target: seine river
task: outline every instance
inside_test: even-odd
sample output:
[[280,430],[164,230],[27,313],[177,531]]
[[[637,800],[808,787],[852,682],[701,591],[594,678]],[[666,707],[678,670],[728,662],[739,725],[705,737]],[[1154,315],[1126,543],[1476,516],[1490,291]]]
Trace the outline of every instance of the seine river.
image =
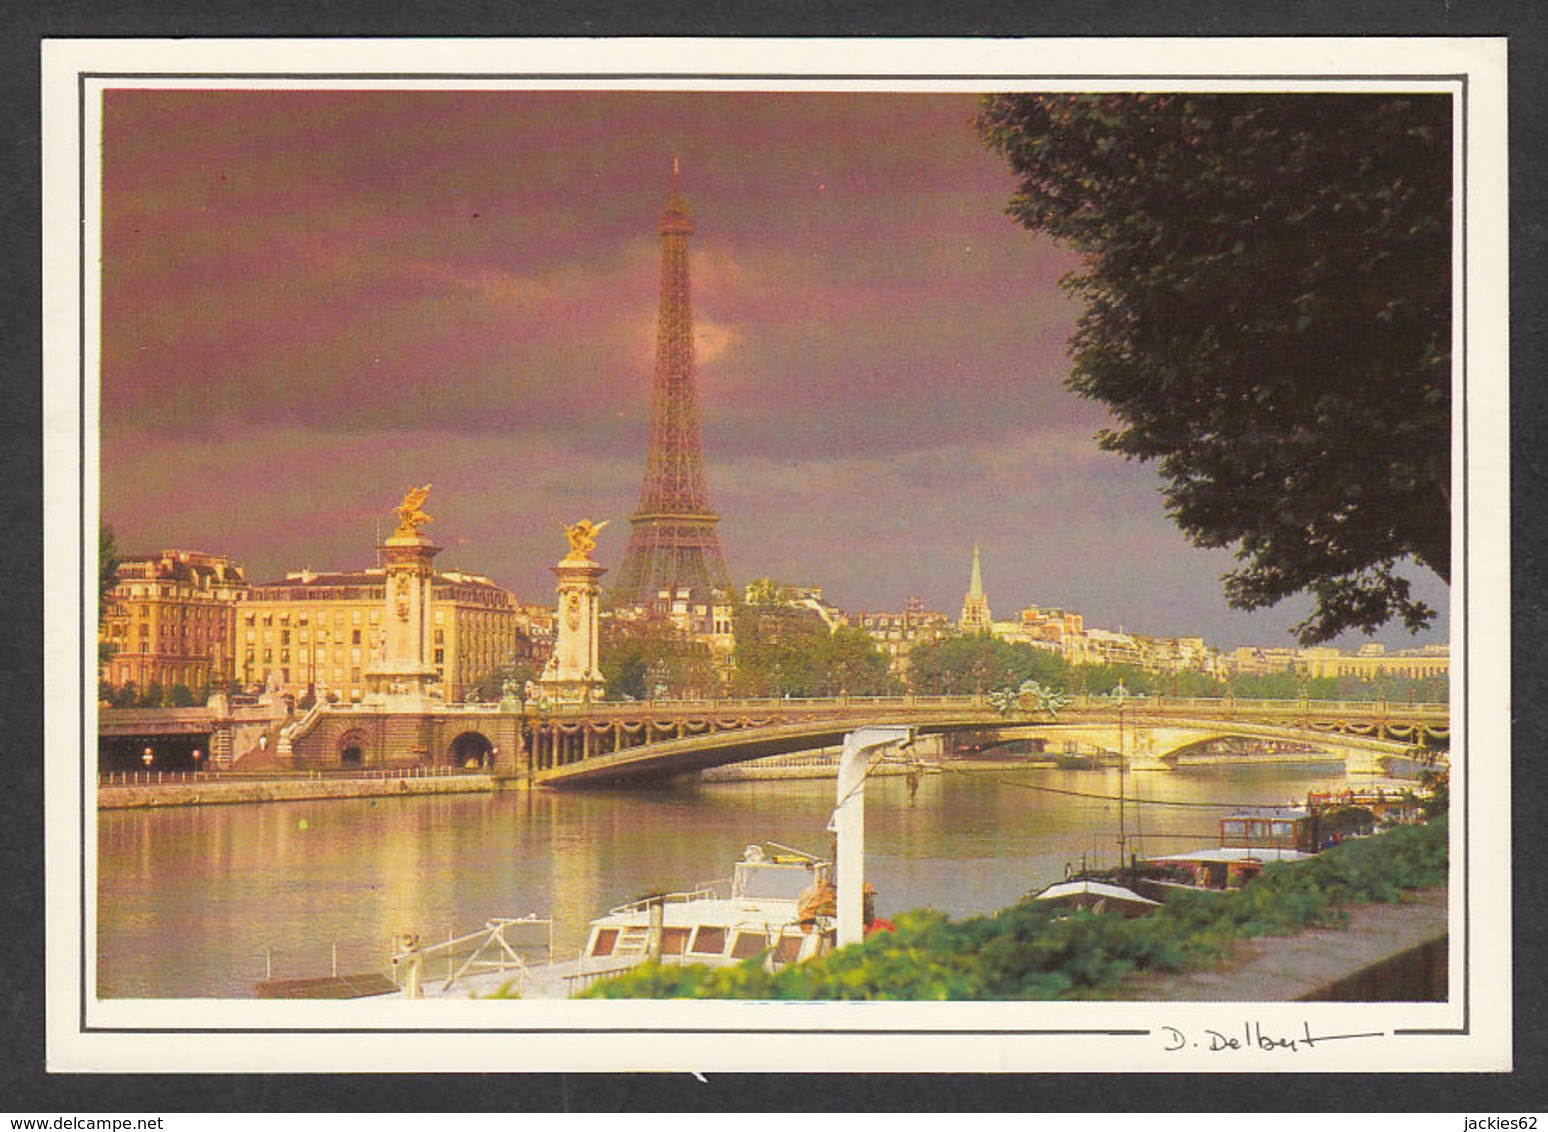
[[[557,955],[575,954],[591,918],[640,895],[724,878],[746,844],[771,841],[824,854],[832,851],[825,827],[834,802],[834,782],[830,779],[682,785],[648,792],[531,792],[108,811],[99,814],[98,996],[102,997],[250,997],[256,980],[328,974],[336,947],[339,973],[386,970],[392,934],[411,930],[432,941],[478,929],[488,917],[536,914],[554,919]],[[903,778],[872,778],[867,785],[867,880],[876,887],[879,914],[929,906],[957,918],[994,911],[1063,876],[1066,863],[1116,863],[1119,820],[1117,771],[1019,770],[928,775],[910,806]],[[1280,804],[1345,780],[1337,766],[1220,767],[1125,775],[1125,830],[1142,856],[1215,842],[1219,809],[1154,803]]]

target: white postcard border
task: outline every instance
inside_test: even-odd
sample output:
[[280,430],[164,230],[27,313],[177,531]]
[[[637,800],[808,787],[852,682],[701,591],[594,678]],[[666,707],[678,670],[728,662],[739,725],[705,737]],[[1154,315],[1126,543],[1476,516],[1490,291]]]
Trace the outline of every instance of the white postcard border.
[[[49,1068],[68,1071],[621,1070],[1226,1070],[1498,1070],[1510,1067],[1510,851],[1509,809],[1508,340],[1505,42],[1497,39],[872,40],[57,40],[44,43],[45,395],[45,840]],[[1452,997],[1448,1004],[834,1003],[305,1003],[91,1000],[95,876],[94,698],[87,686],[96,642],[88,536],[96,529],[97,216],[101,86],[444,86],[452,83],[646,89],[1029,89],[1042,89],[1433,89],[1439,84],[1465,89],[1463,206],[1458,243],[1457,395],[1454,498],[1463,500],[1453,590],[1453,697],[1463,723],[1453,794]],[[1233,1060],[1168,1049],[1167,1028],[1191,1032],[1246,1023],[1326,1038],[1296,1054],[1249,1049]]]

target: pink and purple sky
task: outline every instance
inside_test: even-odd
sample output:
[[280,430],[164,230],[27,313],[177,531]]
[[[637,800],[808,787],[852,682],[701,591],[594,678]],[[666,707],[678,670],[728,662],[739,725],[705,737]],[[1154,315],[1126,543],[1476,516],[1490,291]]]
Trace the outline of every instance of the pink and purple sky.
[[[1227,607],[1218,580],[1233,558],[1192,548],[1164,516],[1155,470],[1096,450],[1106,411],[1065,391],[1066,340],[1079,309],[1056,286],[1073,257],[1004,216],[1013,177],[975,138],[973,95],[448,91],[112,91],[105,98],[101,506],[126,553],[182,547],[232,555],[258,581],[295,569],[354,569],[374,562],[373,540],[408,486],[428,483],[440,566],[486,573],[528,601],[549,602],[567,521],[611,519],[596,556],[617,570],[640,489],[649,407],[659,255],[655,226],[677,156],[695,227],[691,263],[704,450],[721,540],[733,576],[815,583],[847,611],[898,609],[909,594],[956,616],[977,542],[995,616],[1032,604],[1076,609],[1093,625],[1159,635],[1202,635],[1218,645],[1286,644],[1303,604],[1248,614]],[[1415,639],[1395,628],[1377,636],[1391,647],[1445,640],[1447,588],[1418,570],[1418,592],[1442,610],[1436,631]]]

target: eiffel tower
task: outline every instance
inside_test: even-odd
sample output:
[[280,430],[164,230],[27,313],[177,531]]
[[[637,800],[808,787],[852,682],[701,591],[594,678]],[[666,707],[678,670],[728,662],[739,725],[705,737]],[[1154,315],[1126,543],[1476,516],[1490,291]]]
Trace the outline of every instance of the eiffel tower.
[[684,587],[730,589],[730,580],[714,527],[719,517],[711,510],[704,465],[695,381],[693,331],[689,286],[688,240],[694,226],[678,191],[678,164],[673,158],[673,186],[658,224],[662,247],[661,285],[646,467],[638,507],[630,517],[631,535],[613,596],[620,604],[650,605],[661,591]]

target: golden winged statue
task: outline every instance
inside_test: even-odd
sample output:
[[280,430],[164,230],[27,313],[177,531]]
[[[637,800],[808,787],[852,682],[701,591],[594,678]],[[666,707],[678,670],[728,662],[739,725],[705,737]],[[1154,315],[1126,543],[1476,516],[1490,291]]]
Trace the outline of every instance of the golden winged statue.
[[418,488],[411,487],[395,510],[401,520],[394,535],[401,536],[416,536],[423,525],[433,521],[431,516],[421,509],[431,489],[430,483]]
[[595,548],[597,534],[607,525],[608,521],[596,523],[583,519],[572,525],[564,525],[569,540],[570,552],[567,558],[574,559],[589,560],[591,553]]

